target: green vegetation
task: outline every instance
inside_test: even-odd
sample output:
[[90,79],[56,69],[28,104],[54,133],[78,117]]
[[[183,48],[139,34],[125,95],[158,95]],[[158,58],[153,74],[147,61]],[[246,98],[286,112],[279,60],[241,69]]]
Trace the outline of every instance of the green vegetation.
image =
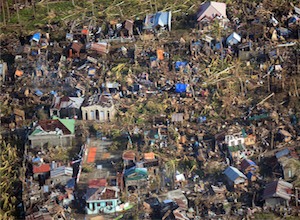
[[11,146],[10,144],[7,144],[1,140],[0,145],[0,158],[1,162],[0,173],[0,190],[1,194],[0,201],[0,219],[13,219],[14,213],[16,210],[16,205],[17,199],[15,196],[15,186],[18,180],[20,164],[18,160],[16,148]]

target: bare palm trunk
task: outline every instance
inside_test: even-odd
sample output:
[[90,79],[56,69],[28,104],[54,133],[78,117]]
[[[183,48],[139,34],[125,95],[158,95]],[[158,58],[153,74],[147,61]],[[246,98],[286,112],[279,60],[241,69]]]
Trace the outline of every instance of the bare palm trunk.
[[34,19],[36,16],[36,5],[35,0],[32,0],[32,5],[33,13]]
[[6,26],[6,20],[5,13],[4,4],[4,0],[2,0],[1,3],[2,10],[3,16],[3,22]]
[[[10,17],[10,12],[9,8],[8,1],[6,1],[7,14],[7,18],[9,21]],[[4,5],[3,6],[4,8]]]

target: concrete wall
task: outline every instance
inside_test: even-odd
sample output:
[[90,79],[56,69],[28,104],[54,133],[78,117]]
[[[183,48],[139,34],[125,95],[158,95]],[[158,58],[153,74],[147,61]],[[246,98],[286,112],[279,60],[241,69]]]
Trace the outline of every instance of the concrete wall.
[[82,120],[96,120],[102,122],[110,121],[113,120],[116,113],[114,106],[108,107],[110,108],[99,106],[101,105],[94,105],[90,106],[82,107]]
[[265,200],[265,205],[268,207],[275,207],[277,205],[281,205],[285,206],[287,203],[287,201],[281,198],[269,198]]
[[41,147],[47,144],[51,146],[72,146],[72,141],[75,136],[76,135],[65,135],[61,136],[52,134],[54,135],[37,135],[29,136],[28,139],[30,140],[31,146],[32,147]]

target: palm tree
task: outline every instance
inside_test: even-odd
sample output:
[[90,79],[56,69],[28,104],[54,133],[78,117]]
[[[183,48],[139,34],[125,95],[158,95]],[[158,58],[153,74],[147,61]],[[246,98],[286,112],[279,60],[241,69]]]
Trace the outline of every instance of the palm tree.
[[3,140],[0,143],[0,160],[1,158],[0,175],[1,180],[0,189],[1,194],[0,201],[0,218],[3,219],[13,219],[13,212],[14,214],[16,208],[15,205],[16,201],[16,197],[14,195],[14,190],[13,183],[18,180],[18,175],[19,163],[17,155],[17,151],[15,147],[11,147],[10,144],[6,144]]
[[176,176],[176,172],[178,165],[179,161],[180,160],[175,158],[173,159],[168,160],[165,164],[166,171],[166,175],[171,178],[171,187],[174,188],[174,183]]

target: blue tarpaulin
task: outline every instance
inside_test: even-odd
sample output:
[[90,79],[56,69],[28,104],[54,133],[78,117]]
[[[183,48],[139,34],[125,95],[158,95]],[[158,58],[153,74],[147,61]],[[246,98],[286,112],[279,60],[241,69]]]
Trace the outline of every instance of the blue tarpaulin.
[[49,93],[52,95],[56,95],[57,93],[57,92],[53,90]]
[[42,35],[38,32],[33,35],[31,40],[33,40],[37,42],[40,40],[41,36]]
[[150,62],[158,60],[157,59],[157,57],[156,56],[152,56],[151,58],[150,56]]
[[187,85],[182,83],[178,83],[175,85],[175,89],[176,93],[181,93],[186,92]]
[[44,93],[39,90],[36,90],[35,93],[35,95],[40,96],[44,95],[42,94]]
[[175,64],[175,69],[178,70],[181,68],[179,67],[184,67],[189,63],[186,61],[176,61]]
[[198,123],[202,123],[206,121],[207,120],[206,116],[201,116],[199,117],[198,118]]

